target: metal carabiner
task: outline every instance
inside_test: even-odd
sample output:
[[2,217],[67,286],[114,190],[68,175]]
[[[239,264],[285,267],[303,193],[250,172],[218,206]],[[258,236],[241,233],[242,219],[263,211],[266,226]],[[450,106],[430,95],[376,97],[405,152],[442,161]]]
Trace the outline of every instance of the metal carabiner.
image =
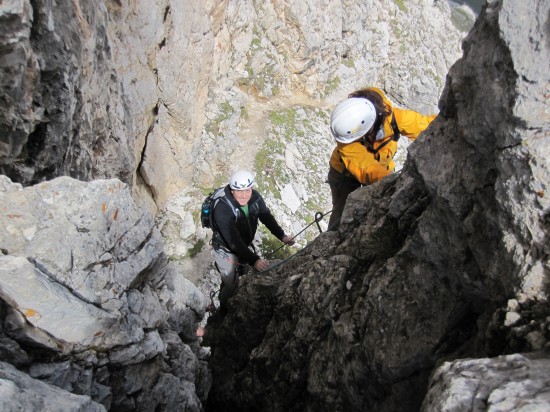
[[318,210],[315,214],[315,221],[317,225],[319,232],[321,233],[323,232],[321,228],[319,223],[322,219],[324,215],[320,212]]

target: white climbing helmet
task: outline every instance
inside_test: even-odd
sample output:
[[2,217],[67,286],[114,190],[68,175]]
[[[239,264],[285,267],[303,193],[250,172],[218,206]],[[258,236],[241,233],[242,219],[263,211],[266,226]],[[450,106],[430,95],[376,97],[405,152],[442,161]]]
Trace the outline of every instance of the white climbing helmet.
[[367,99],[354,97],[342,101],[336,105],[331,114],[331,129],[333,136],[338,142],[345,143],[349,143],[358,139],[367,133],[373,125],[376,119],[376,111],[374,105]]
[[250,172],[243,170],[239,170],[234,173],[231,177],[229,183],[231,190],[245,190],[252,187],[255,181],[253,176]]

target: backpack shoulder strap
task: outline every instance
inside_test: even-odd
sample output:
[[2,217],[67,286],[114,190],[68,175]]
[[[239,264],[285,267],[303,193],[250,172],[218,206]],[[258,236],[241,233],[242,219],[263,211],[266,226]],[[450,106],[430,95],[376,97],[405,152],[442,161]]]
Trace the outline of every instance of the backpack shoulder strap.
[[[227,205],[228,205],[232,212],[235,218],[235,221],[237,221],[238,213],[238,209],[235,208],[235,207],[229,200],[225,194],[225,187],[221,187],[215,191],[212,197],[212,213],[216,205],[221,201],[222,201]],[[215,225],[213,220],[212,220],[212,226],[214,230]],[[213,212],[212,215],[213,217]]]
[[401,135],[395,118],[395,115],[392,110],[391,128],[392,126],[393,132],[394,133],[391,139],[397,142],[399,140],[400,136]]
[[392,117],[390,123],[393,130],[393,134],[392,137],[381,144],[375,149],[372,143],[368,142],[367,140],[363,140],[365,146],[368,151],[376,155],[379,151],[389,143],[393,141],[397,142],[401,135],[393,112],[392,110]]
[[214,220],[213,215],[214,209],[219,202],[223,202],[229,207],[233,214],[236,222],[238,217],[238,210],[227,197],[225,194],[225,188],[221,187],[215,191],[212,197],[211,227],[214,234],[212,240],[217,239],[217,244],[225,247],[229,250],[228,244],[219,230]]

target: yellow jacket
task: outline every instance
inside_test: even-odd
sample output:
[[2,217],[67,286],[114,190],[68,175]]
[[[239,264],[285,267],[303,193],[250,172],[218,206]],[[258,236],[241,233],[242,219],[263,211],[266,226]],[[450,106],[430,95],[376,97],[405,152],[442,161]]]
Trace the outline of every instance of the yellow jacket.
[[[341,173],[348,171],[361,183],[365,185],[377,182],[392,172],[395,167],[393,159],[397,149],[397,142],[392,139],[394,133],[391,124],[392,115],[388,115],[383,125],[384,138],[373,143],[375,153],[369,152],[361,141],[356,141],[349,143],[336,142],[337,145],[330,158],[330,166]],[[436,115],[424,116],[414,111],[395,108],[380,89],[372,87],[368,89],[374,91],[381,95],[385,103],[391,108],[401,134],[413,140],[417,138],[419,134],[427,128]],[[384,147],[378,150],[380,146]]]

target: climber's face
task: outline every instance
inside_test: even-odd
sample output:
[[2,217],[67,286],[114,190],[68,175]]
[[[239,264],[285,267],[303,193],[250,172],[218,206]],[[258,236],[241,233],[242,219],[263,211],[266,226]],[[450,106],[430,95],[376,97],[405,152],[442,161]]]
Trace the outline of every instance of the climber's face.
[[237,202],[240,206],[246,206],[251,197],[252,193],[252,188],[247,188],[249,189],[239,190],[233,190],[231,191],[233,196]]

